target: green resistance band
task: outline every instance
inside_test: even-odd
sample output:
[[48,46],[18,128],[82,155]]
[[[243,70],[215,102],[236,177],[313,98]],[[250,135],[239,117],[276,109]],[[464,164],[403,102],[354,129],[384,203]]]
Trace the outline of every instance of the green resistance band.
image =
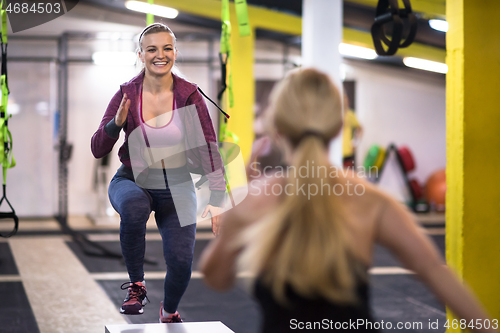
[[222,135],[220,141],[224,141],[229,138],[232,139],[235,144],[238,144],[239,140],[238,136],[232,132],[227,129],[227,123],[223,121],[221,123],[221,131]]
[[14,167],[16,163],[12,153],[12,135],[8,128],[8,119],[12,116],[7,113],[8,96],[9,90],[7,85],[6,66],[7,29],[7,14],[3,7],[3,0],[0,2],[1,14],[1,25],[2,71],[1,69],[2,74],[0,80],[1,97],[0,110],[0,144],[3,144],[3,149],[0,149],[0,163],[2,163],[3,171],[3,184],[6,185],[6,179],[7,169]]
[[[231,66],[231,45],[230,41],[231,33],[230,12],[229,7],[229,0],[222,0],[221,5],[222,29],[221,36],[220,49],[220,53],[226,56],[225,60],[226,66]],[[229,106],[230,108],[234,107],[233,87],[231,71],[230,70],[227,79],[227,88],[229,100]],[[221,79],[226,79],[225,77]]]
[[[230,108],[234,107],[233,84],[231,70],[232,59],[230,38],[231,36],[230,10],[229,5],[229,0],[221,0],[221,13],[222,27],[220,47],[220,54],[226,55],[225,62],[229,69],[227,80],[227,88],[229,99],[229,106]],[[235,0],[235,6],[239,28],[240,37],[248,36],[251,34],[251,30],[248,17],[248,9],[246,0]]]
[[2,116],[0,119],[0,144],[4,143],[3,144],[4,149],[0,149],[0,161],[3,167],[3,184],[6,185],[6,179],[7,169],[14,167],[16,163],[12,153],[12,137],[11,133],[8,128],[8,120],[12,115],[7,115],[7,107],[8,89],[6,83],[6,76],[2,75],[0,80],[0,84],[2,95],[0,109],[0,113]]
[[235,6],[237,17],[239,28],[239,32],[241,37],[248,36],[251,34],[250,24],[249,23],[248,14],[247,1],[245,0],[235,0]]
[[[223,120],[225,119],[221,119],[220,122],[221,126],[220,127],[220,134],[219,141],[221,142],[225,142],[228,138],[232,139],[233,143],[237,145],[239,141],[239,139],[237,135],[231,131],[230,132],[227,128],[227,123]],[[223,161],[224,165],[227,165],[228,157],[232,156],[235,146],[233,146],[227,150],[227,153],[223,148],[221,151],[221,157]],[[229,180],[230,178],[228,172],[225,172],[226,187],[228,191],[229,194],[230,192],[230,185]],[[233,205],[234,207],[234,202]]]
[[1,14],[1,27],[2,43],[6,45],[7,43],[7,30],[8,32],[7,23],[7,15],[6,10],[3,9],[3,0],[0,2]]
[[[147,13],[146,21],[147,25],[153,24],[154,22],[154,15],[151,13]],[[148,0],[148,4],[152,5],[154,4],[154,0]]]
[[[225,63],[228,67],[227,88],[229,103],[229,108],[233,108],[234,106],[233,84],[231,70],[232,61],[231,46],[231,28],[230,17],[229,0],[221,0],[221,13],[222,27],[220,47],[220,53],[227,56],[225,58]],[[240,36],[242,37],[251,35],[251,31],[248,16],[248,9],[246,0],[235,0],[235,6]],[[233,142],[236,146],[239,141],[238,135],[228,130],[226,120],[221,118],[220,135],[220,141],[224,141],[231,138]],[[221,154],[225,164],[228,157],[232,155],[235,145],[226,152],[222,150]],[[228,192],[230,193],[229,180],[229,174],[225,174]]]
[[14,228],[8,234],[0,233],[0,236],[5,238],[10,237],[16,234],[19,226],[19,220],[12,206],[6,196],[6,183],[7,169],[14,167],[16,163],[12,153],[12,135],[8,128],[8,119],[12,116],[7,113],[8,94],[9,94],[7,75],[7,20],[7,14],[3,7],[3,0],[0,2],[1,32],[1,49],[2,57],[0,83],[1,96],[0,103],[0,146],[4,146],[2,150],[0,147],[0,163],[2,164],[3,172],[3,195],[0,199],[0,206],[5,200],[11,210],[10,212],[0,212],[0,219],[14,219]]

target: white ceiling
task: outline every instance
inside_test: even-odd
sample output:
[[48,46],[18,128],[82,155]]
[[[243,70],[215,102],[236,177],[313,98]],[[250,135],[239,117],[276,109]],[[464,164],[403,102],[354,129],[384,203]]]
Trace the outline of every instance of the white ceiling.
[[[9,36],[36,35],[52,36],[56,35],[60,35],[64,32],[72,31],[87,32],[114,32],[139,33],[146,24],[146,14],[140,14],[133,12],[128,14],[86,4],[79,2],[70,12],[44,24],[13,34],[9,24]],[[176,23],[175,19],[171,20],[162,18],[162,22],[167,24],[176,32],[203,32],[205,29],[183,25]]]

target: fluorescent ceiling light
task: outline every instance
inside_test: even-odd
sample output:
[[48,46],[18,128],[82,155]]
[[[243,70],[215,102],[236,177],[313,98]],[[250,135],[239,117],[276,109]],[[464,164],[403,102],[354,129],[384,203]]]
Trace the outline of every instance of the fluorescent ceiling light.
[[100,40],[131,40],[133,39],[135,35],[134,33],[118,32],[97,32],[96,34],[96,38]]
[[444,20],[432,19],[428,21],[430,22],[429,23],[430,27],[434,29],[439,31],[446,32],[448,31],[449,26],[448,22]]
[[36,105],[36,109],[37,113],[43,116],[45,116],[49,115],[49,105],[47,102],[43,101],[42,102],[38,102]]
[[96,38],[99,39],[105,40],[110,39],[112,33],[108,32],[97,32],[96,34]]
[[111,217],[115,215],[115,211],[114,208],[110,207],[109,206],[106,210],[106,215],[109,217]]
[[350,57],[354,57],[358,58],[367,59],[372,60],[370,59],[374,59],[378,56],[374,50],[367,48],[348,44],[342,43],[340,44],[339,45],[339,51],[342,55]]
[[347,66],[343,63],[341,63],[340,66],[340,76],[342,81],[345,81],[347,74]]
[[118,66],[131,66],[135,64],[137,57],[135,52],[129,51],[131,52],[97,52],[93,53],[92,58],[93,62],[97,65]]
[[20,105],[16,103],[8,103],[7,106],[7,114],[14,115],[19,114],[20,112]]
[[416,58],[408,57],[403,58],[403,62],[406,66],[418,69],[430,71],[439,73],[446,74],[448,70],[448,66],[446,64],[427,60]]
[[157,16],[165,17],[171,19],[175,19],[178,15],[178,11],[175,9],[163,6],[156,5],[152,5],[144,2],[136,1],[127,1],[124,6],[128,9],[144,13],[148,13]]

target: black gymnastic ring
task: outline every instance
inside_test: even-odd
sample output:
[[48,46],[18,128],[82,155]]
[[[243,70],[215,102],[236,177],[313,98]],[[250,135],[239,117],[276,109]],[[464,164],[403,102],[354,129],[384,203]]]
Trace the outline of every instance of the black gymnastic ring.
[[[385,56],[393,55],[397,52],[398,48],[407,47],[412,44],[416,35],[417,27],[417,20],[412,11],[410,0],[402,0],[405,6],[403,9],[399,9],[398,0],[379,0],[376,10],[376,15],[375,20],[371,28],[372,37],[377,54]],[[404,28],[403,19],[408,19],[410,24],[410,31],[406,39],[401,43],[403,28]],[[392,39],[387,38],[384,32],[384,24],[388,23],[393,21],[393,28]],[[385,51],[383,44],[387,45],[388,49]]]
[[17,216],[14,211],[12,212],[0,212],[0,220],[3,219],[13,219],[15,224],[13,229],[10,233],[6,234],[4,234],[0,233],[0,237],[8,238],[16,234],[18,230],[19,222],[19,220]]
[[[375,20],[371,28],[372,37],[377,55],[394,55],[397,51],[401,39],[402,21],[399,16],[399,9],[398,0],[379,0],[376,9],[376,15]],[[393,21],[393,32],[392,41],[386,38],[383,28],[384,24],[388,23]],[[387,45],[389,49],[385,50],[383,44]]]
[[401,38],[403,23],[400,17],[396,15],[391,16],[391,20],[393,23],[393,31],[392,40],[389,41],[389,43],[384,43],[389,47],[385,51],[383,44],[383,40],[385,36],[383,29],[383,24],[377,22],[372,26],[371,30],[372,38],[374,43],[376,54],[383,56],[388,56],[393,55],[397,52]]
[[402,0],[405,8],[399,9],[399,17],[404,20],[404,19],[408,19],[410,27],[410,30],[408,35],[405,40],[405,41],[400,43],[399,48],[403,48],[407,47],[412,44],[416,35],[417,29],[417,19],[414,13],[413,13],[411,5],[410,0]]

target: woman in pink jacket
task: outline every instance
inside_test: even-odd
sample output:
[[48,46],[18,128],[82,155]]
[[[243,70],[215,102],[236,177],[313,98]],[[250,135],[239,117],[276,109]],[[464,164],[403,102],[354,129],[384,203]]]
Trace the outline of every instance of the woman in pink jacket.
[[163,241],[163,250],[168,273],[165,278],[164,297],[160,310],[160,322],[182,322],[176,308],[190,280],[196,229],[196,198],[190,172],[204,174],[208,178],[211,195],[202,217],[211,214],[214,233],[218,233],[218,216],[225,194],[226,186],[223,167],[212,122],[205,103],[196,86],[172,73],[177,54],[175,35],[165,24],[155,23],[145,28],[139,37],[140,59],[144,65],[143,71],[129,82],[122,85],[110,102],[98,129],[92,137],[91,146],[94,156],[99,159],[112,151],[122,129],[125,133],[125,141],[118,153],[122,164],[109,185],[109,198],[114,208],[120,215],[120,242],[130,281],[121,286],[129,291],[119,312],[126,314],[142,314],[147,300],[143,266],[144,260],[146,224],[151,212],[155,210],[155,219]]

